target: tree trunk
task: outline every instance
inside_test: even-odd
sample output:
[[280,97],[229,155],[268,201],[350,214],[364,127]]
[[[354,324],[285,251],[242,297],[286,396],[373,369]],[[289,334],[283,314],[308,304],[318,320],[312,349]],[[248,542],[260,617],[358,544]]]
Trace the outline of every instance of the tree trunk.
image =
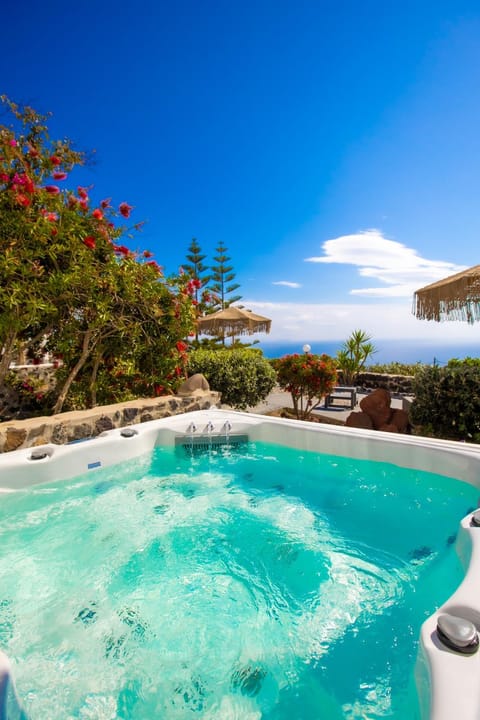
[[91,376],[90,383],[90,398],[91,408],[96,407],[97,402],[96,395],[96,382],[99,368],[102,360],[102,356],[101,352],[98,352],[95,357]]
[[85,331],[82,347],[82,352],[79,359],[67,377],[59,394],[53,410],[53,414],[60,413],[71,386],[77,375],[84,365],[91,351],[90,342],[93,334],[91,330]]
[[0,358],[0,386],[3,385],[6,376],[9,370],[10,365],[17,337],[17,332],[13,330],[8,334],[3,347],[3,353]]

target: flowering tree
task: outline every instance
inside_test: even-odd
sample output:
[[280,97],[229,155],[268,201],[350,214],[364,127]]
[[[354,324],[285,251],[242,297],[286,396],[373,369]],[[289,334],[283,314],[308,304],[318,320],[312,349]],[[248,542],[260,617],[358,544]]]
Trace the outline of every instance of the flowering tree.
[[71,169],[85,162],[84,155],[73,150],[68,141],[50,141],[45,118],[30,108],[21,108],[2,96],[3,103],[13,114],[13,125],[0,125],[0,384],[4,382],[14,351],[20,341],[32,345],[47,338],[47,349],[63,358],[53,410],[59,412],[72,388],[81,381],[89,389],[82,401],[84,405],[95,404],[99,377],[103,374],[105,393],[108,402],[108,388],[115,389],[112,379],[123,368],[128,368],[130,397],[140,390],[154,393],[172,386],[182,373],[184,350],[178,345],[194,328],[194,315],[192,301],[193,289],[187,288],[187,279],[166,279],[149,251],[134,253],[118,242],[126,228],[116,223],[118,218],[125,222],[133,208],[124,201],[115,209],[108,198],[93,206],[87,188],[79,187],[73,191],[62,186]]
[[275,361],[274,367],[277,372],[277,380],[281,388],[291,393],[295,415],[299,419],[308,419],[313,409],[320,401],[322,397],[330,393],[337,381],[336,361],[326,354],[318,355],[307,353],[302,355],[298,354],[287,355]]

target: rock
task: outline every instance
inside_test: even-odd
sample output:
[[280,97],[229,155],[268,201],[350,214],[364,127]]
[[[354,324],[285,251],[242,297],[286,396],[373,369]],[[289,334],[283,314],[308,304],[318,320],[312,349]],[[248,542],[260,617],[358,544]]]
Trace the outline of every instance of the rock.
[[70,441],[75,440],[79,440],[89,438],[93,436],[93,430],[90,424],[86,422],[76,425],[72,428],[69,428],[70,437]]
[[350,427],[360,428],[367,429],[374,429],[372,419],[364,412],[351,412],[349,416],[347,417],[345,422],[345,426]]
[[208,382],[204,375],[200,373],[196,373],[183,382],[177,391],[177,395],[190,395],[194,394],[198,391],[201,391],[201,393],[207,392],[211,389]]
[[46,444],[48,444],[49,440],[46,437],[42,436],[38,436],[34,441],[30,442],[29,441],[29,446],[33,447],[42,446]]
[[139,411],[138,408],[134,407],[128,407],[123,409],[123,418],[124,422],[128,424],[132,422],[137,416]]
[[52,443],[57,444],[65,444],[68,440],[68,435],[66,427],[63,423],[58,423],[60,424],[55,425],[52,432],[51,439]]
[[407,412],[401,409],[394,409],[390,419],[390,423],[396,426],[398,432],[403,433],[407,433],[409,426],[409,417]]
[[389,423],[383,425],[375,429],[385,432],[397,433],[398,429],[395,424]]
[[[379,387],[360,401],[361,413],[355,412],[350,414],[346,421],[346,426],[355,427],[371,428],[387,432],[398,433],[396,432],[404,433],[408,431],[409,427],[409,417],[407,412],[402,409],[391,409],[391,396],[388,390]],[[365,419],[368,418],[369,422]]]
[[6,452],[14,450],[20,448],[26,439],[27,433],[25,429],[18,429],[14,427],[8,427],[6,433],[6,437],[4,446],[3,451]]
[[379,430],[381,426],[389,424],[392,412],[390,405],[391,397],[389,390],[378,388],[360,401],[361,410],[371,418],[374,428]]
[[95,422],[95,431],[99,434],[106,431],[113,429],[114,425],[111,419],[104,415]]

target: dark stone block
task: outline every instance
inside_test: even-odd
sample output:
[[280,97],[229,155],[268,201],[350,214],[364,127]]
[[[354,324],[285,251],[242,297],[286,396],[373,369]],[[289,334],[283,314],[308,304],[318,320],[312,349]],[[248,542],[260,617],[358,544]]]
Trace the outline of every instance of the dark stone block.
[[95,428],[98,434],[102,433],[102,432],[110,430],[114,428],[114,425],[111,419],[107,416],[103,416],[95,422]]
[[84,439],[92,436],[93,432],[92,433],[92,428],[89,424],[85,423],[81,423],[80,425],[76,425],[71,429],[70,434],[69,440],[73,440]]
[[52,443],[59,444],[64,444],[68,441],[68,436],[66,427],[61,423],[54,426],[51,437]]
[[123,411],[123,420],[128,423],[129,423],[136,418],[139,412],[139,409],[135,407],[132,407],[128,408],[124,408]]

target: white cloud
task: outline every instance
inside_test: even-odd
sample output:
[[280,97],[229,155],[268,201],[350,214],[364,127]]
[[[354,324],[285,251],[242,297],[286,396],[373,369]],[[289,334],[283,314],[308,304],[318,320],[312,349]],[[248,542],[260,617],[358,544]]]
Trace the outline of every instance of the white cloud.
[[371,229],[325,241],[322,246],[325,255],[306,258],[305,262],[347,264],[357,266],[359,275],[364,278],[370,278],[383,284],[374,287],[351,289],[350,294],[359,296],[378,297],[412,297],[414,292],[425,285],[465,269],[465,267],[438,260],[430,260],[419,256],[415,250],[395,241],[385,238],[379,230]]
[[283,286],[291,288],[298,288],[302,287],[300,283],[288,281],[275,281],[271,283],[274,285]]
[[331,341],[343,340],[350,335],[353,330],[359,328],[368,332],[374,338],[439,343],[444,345],[463,342],[468,343],[478,343],[478,327],[459,322],[438,323],[418,320],[412,313],[412,300],[394,304],[382,303],[335,304],[299,303],[274,303],[265,301],[248,299],[244,303],[254,311],[273,319],[271,333],[263,339],[270,341]]

